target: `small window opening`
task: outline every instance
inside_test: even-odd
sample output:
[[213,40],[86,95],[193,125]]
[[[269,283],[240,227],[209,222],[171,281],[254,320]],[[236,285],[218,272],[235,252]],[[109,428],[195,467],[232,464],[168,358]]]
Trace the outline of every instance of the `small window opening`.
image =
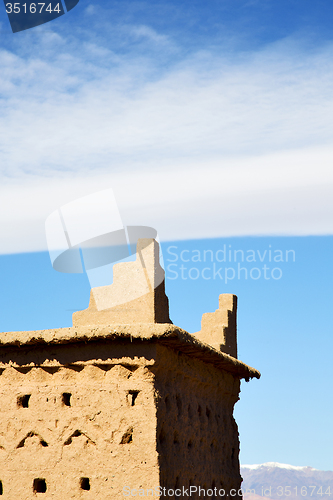
[[63,393],[62,396],[62,401],[63,405],[70,407],[71,405],[71,398],[72,394],[70,393]]
[[80,479],[80,486],[82,490],[90,490],[91,486],[90,487],[90,482],[89,478],[85,477],[84,477]]
[[77,430],[64,442],[64,445],[68,445],[72,444],[72,438],[74,437],[78,437],[82,435],[81,431]]
[[135,404],[136,399],[140,391],[136,390],[130,390],[129,392],[128,390],[127,399],[128,401],[130,406],[134,406]]
[[3,495],[3,485],[1,480],[0,483],[0,495]]
[[128,444],[132,442],[133,440],[133,428],[131,426],[123,435],[120,444]]
[[34,493],[45,493],[47,489],[46,483],[45,479],[37,478],[35,480],[34,478],[33,487]]
[[210,410],[207,406],[206,409],[206,415],[209,420],[211,412]]
[[39,441],[42,447],[48,447],[48,443],[44,440],[41,437],[41,436],[32,431],[31,431],[23,438],[17,446],[17,449],[20,448],[24,447],[27,440],[27,439],[35,436],[39,438]]
[[17,399],[17,403],[18,407],[27,408],[29,407],[29,402],[31,395],[29,394],[27,395],[23,395],[18,397]]

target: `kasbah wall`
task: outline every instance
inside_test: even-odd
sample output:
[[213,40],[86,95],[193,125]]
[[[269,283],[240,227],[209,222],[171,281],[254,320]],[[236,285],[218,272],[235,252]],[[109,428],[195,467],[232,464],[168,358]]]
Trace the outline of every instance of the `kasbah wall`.
[[[182,489],[192,487],[191,499],[201,499],[194,487],[228,491],[241,488],[238,429],[233,417],[233,407],[239,397],[240,379],[260,378],[260,373],[237,359],[236,324],[236,296],[221,294],[219,308],[215,313],[204,314],[201,331],[192,335],[173,325],[169,319],[168,304],[163,281],[155,287],[156,277],[160,271],[158,260],[158,244],[153,240],[138,240],[137,262],[116,264],[114,271],[114,284],[92,290],[89,308],[73,314],[73,327],[54,330],[1,333],[0,338],[0,392],[1,404],[0,435],[0,495],[7,500],[54,499],[82,499],[105,500],[159,495],[157,488],[162,486],[162,498],[188,498]],[[143,292],[140,297],[121,303],[119,295],[130,296],[129,287],[138,288]],[[98,311],[95,297],[109,299],[109,308]],[[175,496],[166,496],[169,489],[175,490]],[[222,498],[216,494],[205,498]]]

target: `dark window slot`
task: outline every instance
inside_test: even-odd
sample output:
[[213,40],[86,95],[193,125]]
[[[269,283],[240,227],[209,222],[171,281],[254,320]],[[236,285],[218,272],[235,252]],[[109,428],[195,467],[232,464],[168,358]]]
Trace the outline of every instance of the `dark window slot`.
[[34,493],[45,493],[47,489],[46,483],[45,479],[39,478],[35,478],[33,484],[33,489]]
[[90,482],[89,478],[85,477],[84,477],[80,479],[80,486],[82,490],[90,490],[91,486],[90,487]]
[[31,395],[29,394],[27,395],[23,395],[18,397],[17,399],[17,403],[18,407],[24,408],[28,408],[29,406],[29,402]]
[[72,394],[70,393],[63,393],[62,396],[62,401],[63,405],[70,407],[71,405],[71,398]]
[[136,399],[140,391],[136,390],[130,390],[129,392],[128,390],[127,398],[130,405],[130,406],[134,406],[135,404]]
[[128,444],[132,442],[133,440],[133,429],[131,426],[124,434],[122,437],[120,444]]

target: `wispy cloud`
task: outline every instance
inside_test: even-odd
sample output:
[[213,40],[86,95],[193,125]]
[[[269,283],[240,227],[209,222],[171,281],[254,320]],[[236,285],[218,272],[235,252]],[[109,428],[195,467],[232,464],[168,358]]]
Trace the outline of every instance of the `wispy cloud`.
[[140,38],[146,38],[150,41],[158,44],[162,44],[164,45],[170,43],[169,37],[165,35],[158,34],[155,30],[148,26],[142,25],[138,25],[140,26],[135,26],[131,27],[130,31],[135,37]]
[[[0,216],[2,231],[1,253],[43,247],[42,220],[48,213],[73,197],[108,186],[118,189],[124,216],[136,223],[153,224],[166,238],[217,236],[224,234],[293,233],[300,234],[333,232],[332,204],[328,199],[328,190],[332,185],[331,162],[333,158],[331,117],[333,113],[333,45],[329,44],[308,52],[299,41],[289,38],[257,50],[222,56],[208,49],[188,54],[174,40],[145,25],[121,27],[151,46],[151,51],[140,48],[122,53],[92,37],[66,36],[50,31],[27,36],[24,50],[0,50],[0,195],[4,206],[13,208]],[[35,233],[32,238],[20,237],[23,225]],[[176,55],[174,63],[169,62],[170,51]]]

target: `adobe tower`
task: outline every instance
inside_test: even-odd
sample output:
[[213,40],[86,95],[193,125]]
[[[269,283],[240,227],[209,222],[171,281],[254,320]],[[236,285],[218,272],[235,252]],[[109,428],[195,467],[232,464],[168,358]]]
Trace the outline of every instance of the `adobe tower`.
[[[260,378],[260,373],[237,359],[236,324],[236,296],[221,294],[218,311],[203,315],[202,330],[192,335],[171,323],[163,282],[156,278],[162,273],[158,260],[158,245],[155,240],[138,240],[137,261],[115,265],[113,285],[92,290],[88,309],[73,314],[73,327],[40,331],[0,333],[0,382],[1,404],[0,435],[0,495],[9,500],[51,499],[58,500],[81,499],[104,500],[134,497],[187,498],[186,490],[192,499],[220,498],[219,491],[239,490],[241,483],[239,464],[239,443],[237,427],[233,417],[233,406],[239,398],[240,379]],[[199,488],[214,491],[213,495],[199,495]]]

